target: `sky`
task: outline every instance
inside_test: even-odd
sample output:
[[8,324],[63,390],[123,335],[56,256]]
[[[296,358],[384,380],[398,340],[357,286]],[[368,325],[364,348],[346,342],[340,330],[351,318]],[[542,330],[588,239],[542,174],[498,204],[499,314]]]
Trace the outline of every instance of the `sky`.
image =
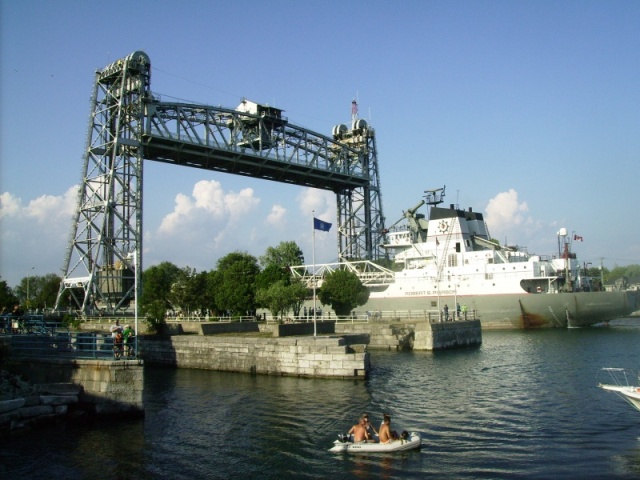
[[[423,198],[425,190],[446,186],[445,203],[483,212],[492,237],[541,255],[557,253],[557,233],[562,227],[584,239],[571,245],[581,262],[608,268],[640,263],[640,223],[638,215],[640,172],[640,1],[388,1],[368,0],[174,1],[0,0],[0,277],[13,287],[29,275],[61,274],[82,169],[95,71],[139,49],[151,57],[151,90],[163,99],[235,108],[243,98],[284,109],[289,122],[329,136],[334,125],[350,122],[352,99],[359,101],[359,115],[375,128],[384,215],[389,226]],[[218,259],[236,250],[258,256],[283,241],[296,241],[310,265],[313,255],[312,215],[335,224],[330,233],[316,233],[315,263],[337,261],[336,198],[329,192],[148,161],[144,165],[144,269],[164,261],[199,271],[215,269]]]

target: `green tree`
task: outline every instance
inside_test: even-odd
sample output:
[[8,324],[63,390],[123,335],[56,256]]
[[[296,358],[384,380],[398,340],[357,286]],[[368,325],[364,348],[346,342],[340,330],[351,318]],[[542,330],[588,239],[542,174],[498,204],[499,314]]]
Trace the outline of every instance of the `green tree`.
[[143,289],[141,297],[141,304],[148,303],[156,300],[160,300],[166,303],[167,308],[171,308],[170,296],[172,285],[179,280],[182,273],[181,269],[175,265],[169,262],[163,262],[158,265],[146,269],[143,274]]
[[299,282],[290,283],[280,280],[266,288],[258,289],[256,293],[256,298],[259,303],[269,309],[272,314],[282,320],[284,316],[292,309],[294,310],[294,315],[298,315],[302,303],[303,303],[307,293],[307,289]]
[[188,292],[189,298],[192,298],[192,310],[202,313],[207,310],[212,310],[213,306],[211,302],[208,298],[208,272],[204,271],[196,274],[191,277],[188,286]]
[[304,264],[304,256],[302,251],[298,245],[293,241],[283,242],[285,241],[279,243],[277,247],[268,247],[266,250],[264,255],[260,257],[260,263],[264,268],[274,265],[278,267],[287,267],[295,265],[300,265]]
[[0,280],[0,309],[2,310],[7,309],[11,312],[13,306],[19,303],[19,300],[8,285],[5,280]]
[[[281,281],[288,285],[290,282],[290,274],[287,268],[278,266],[274,264],[270,264],[263,269],[256,277],[256,290],[264,289],[268,289],[269,287],[277,282]],[[261,301],[257,302],[262,306]]]
[[640,277],[640,265],[632,264],[633,265],[621,266],[615,266],[605,277],[605,283],[612,283],[618,280],[623,278],[630,279]]
[[299,281],[291,281],[289,287],[290,291],[290,295],[292,300],[291,308],[292,308],[295,316],[298,317],[303,304],[309,293],[307,288],[304,284]]
[[32,276],[24,277],[14,291],[20,302],[26,309],[41,309],[54,306],[57,296],[60,284],[62,280],[58,275],[52,273],[42,276]]
[[256,258],[247,253],[233,252],[220,259],[217,265],[217,269],[211,282],[216,309],[223,313],[227,312],[235,316],[250,315],[254,314],[256,308],[255,291],[255,280],[260,270]]
[[150,332],[156,333],[160,332],[162,326],[166,324],[165,316],[167,309],[166,302],[162,300],[151,300],[141,306],[141,310],[145,317],[145,322],[147,325]]
[[190,314],[201,309],[206,295],[206,272],[199,274],[193,269],[189,267],[184,267],[180,272],[171,287],[171,292],[169,298],[172,305],[179,308],[186,314]]
[[[283,282],[285,286],[291,285],[292,278],[289,267],[293,265],[300,265],[304,263],[304,257],[302,251],[294,241],[282,242],[276,247],[268,247],[264,255],[259,259],[263,268],[256,278],[256,291],[263,290],[267,290],[278,282]],[[265,297],[261,295],[257,299],[257,305],[267,308],[273,312],[263,301]],[[295,303],[289,308],[294,308],[294,313],[297,317],[301,305],[304,300],[304,297],[296,310]]]
[[367,301],[369,296],[369,291],[362,284],[356,274],[345,270],[336,270],[325,277],[319,292],[319,299],[323,305],[330,305],[339,317],[347,317],[356,306],[364,305]]
[[161,325],[165,323],[164,318],[166,311],[173,308],[170,299],[172,285],[180,278],[181,270],[176,266],[169,262],[163,262],[160,264],[149,268],[143,272],[143,290],[140,300],[140,310],[146,317],[151,330],[158,331]]

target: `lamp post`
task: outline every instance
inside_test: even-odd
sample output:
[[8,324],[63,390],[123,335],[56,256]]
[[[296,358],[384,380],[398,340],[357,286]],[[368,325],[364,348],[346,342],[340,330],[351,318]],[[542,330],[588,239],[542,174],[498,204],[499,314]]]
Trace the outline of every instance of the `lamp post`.
[[139,336],[138,327],[138,263],[137,248],[134,252],[134,263],[135,267],[134,274],[134,298],[135,306],[134,331],[135,341],[134,346],[135,358],[138,359],[138,334]]
[[134,274],[134,301],[135,305],[134,314],[134,350],[136,358],[138,354],[138,258],[137,249],[127,255],[128,258],[133,260]]
[[30,306],[30,275],[32,271],[33,271],[35,267],[30,267],[32,268],[28,271],[27,280],[27,299],[26,303],[27,311],[29,310]]

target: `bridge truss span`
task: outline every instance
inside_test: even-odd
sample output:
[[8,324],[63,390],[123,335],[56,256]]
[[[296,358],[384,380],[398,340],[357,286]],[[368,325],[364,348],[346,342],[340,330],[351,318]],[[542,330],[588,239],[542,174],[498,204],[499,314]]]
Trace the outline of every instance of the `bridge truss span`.
[[259,112],[254,114],[218,107],[178,103],[150,102],[146,104],[146,120],[142,141],[147,159],[293,184],[336,191],[363,187],[369,183],[369,172],[365,170],[361,152],[327,137],[288,123],[287,119],[281,116],[280,110],[263,106],[270,114]]

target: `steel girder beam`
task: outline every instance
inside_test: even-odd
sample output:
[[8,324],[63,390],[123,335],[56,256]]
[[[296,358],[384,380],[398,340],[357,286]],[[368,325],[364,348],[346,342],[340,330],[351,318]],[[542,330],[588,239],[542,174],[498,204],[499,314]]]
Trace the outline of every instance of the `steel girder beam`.
[[142,141],[147,159],[175,164],[336,191],[346,188],[357,188],[369,184],[368,172],[363,167],[360,153],[327,137],[290,124],[283,118],[269,118],[216,107],[183,104],[154,102],[147,104],[147,116]]

